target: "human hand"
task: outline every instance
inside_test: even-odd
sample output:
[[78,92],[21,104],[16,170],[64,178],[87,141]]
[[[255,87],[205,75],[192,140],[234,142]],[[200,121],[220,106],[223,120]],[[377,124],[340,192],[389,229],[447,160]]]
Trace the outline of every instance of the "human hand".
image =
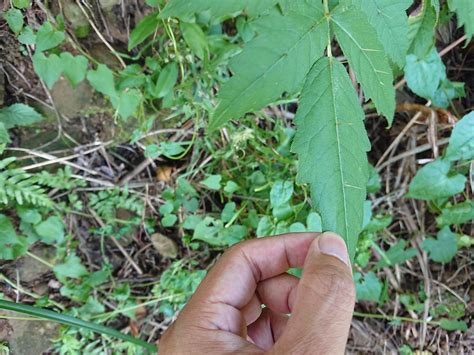
[[[254,353],[293,354],[343,354],[345,349],[355,301],[355,294],[349,259],[344,241],[333,233],[297,233],[246,241],[234,246],[224,253],[203,281],[177,319],[159,341],[160,354],[199,354]],[[301,280],[285,272],[292,267],[304,267]]]

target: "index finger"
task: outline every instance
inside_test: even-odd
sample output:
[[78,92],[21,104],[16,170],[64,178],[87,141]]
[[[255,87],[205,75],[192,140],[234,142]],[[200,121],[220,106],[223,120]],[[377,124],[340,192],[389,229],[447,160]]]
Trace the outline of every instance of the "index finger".
[[237,245],[225,252],[198,288],[193,298],[194,302],[204,301],[214,303],[223,303],[239,309],[245,306],[251,299],[259,282],[286,272],[290,268],[303,266],[309,247],[313,240],[321,233],[291,233],[278,236],[250,240]]

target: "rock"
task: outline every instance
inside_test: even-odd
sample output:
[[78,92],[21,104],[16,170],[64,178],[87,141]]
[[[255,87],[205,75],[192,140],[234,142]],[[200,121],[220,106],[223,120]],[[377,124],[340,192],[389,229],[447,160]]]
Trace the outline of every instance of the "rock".
[[[12,355],[29,354],[41,354],[46,352],[52,345],[51,339],[53,339],[57,337],[59,333],[59,326],[57,323],[40,320],[37,321],[12,319],[0,319],[0,340],[6,344]],[[6,311],[0,311],[0,315],[10,317],[25,317],[18,313]]]
[[92,104],[93,95],[93,91],[90,85],[85,80],[78,84],[78,86],[74,89],[66,78],[62,77],[55,84],[51,91],[52,96],[57,109],[61,114],[67,117],[74,117],[80,115],[82,111],[87,111]]
[[[15,262],[15,267],[7,271],[8,278],[17,279],[16,272],[18,269],[18,275],[20,283],[29,283],[35,281],[42,281],[43,276],[48,273],[52,271],[49,267],[33,258],[29,256],[24,256],[19,259]],[[33,254],[46,261],[51,262],[54,260],[55,254],[55,248],[47,246],[41,245],[36,245],[29,251]]]
[[100,7],[105,11],[110,11],[114,6],[119,4],[120,1],[118,0],[99,0]]
[[88,20],[78,5],[72,0],[63,0],[63,9],[65,17],[71,24],[77,37],[81,38],[86,37],[90,30],[90,25]]
[[175,241],[168,237],[167,237],[160,233],[156,233],[151,236],[151,240],[153,245],[159,254],[165,258],[173,259],[177,257],[178,253],[178,247]]

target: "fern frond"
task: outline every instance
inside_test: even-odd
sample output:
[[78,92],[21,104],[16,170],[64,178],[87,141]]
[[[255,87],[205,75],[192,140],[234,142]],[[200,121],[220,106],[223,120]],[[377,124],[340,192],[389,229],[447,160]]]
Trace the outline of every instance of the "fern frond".
[[14,162],[17,158],[7,158],[0,161],[0,204],[7,205],[14,203],[21,205],[28,204],[34,206],[51,208],[53,206],[53,202],[46,193],[44,188],[37,184],[33,176],[18,168],[9,168],[9,165]]

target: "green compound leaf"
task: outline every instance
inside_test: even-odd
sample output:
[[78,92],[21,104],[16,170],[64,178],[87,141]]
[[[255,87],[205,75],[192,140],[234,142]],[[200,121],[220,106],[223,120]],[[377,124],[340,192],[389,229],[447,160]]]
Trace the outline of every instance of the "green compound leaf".
[[212,17],[219,17],[239,12],[245,10],[251,16],[258,15],[276,4],[279,0],[191,0],[170,0],[160,15],[165,18],[170,17],[185,17],[195,13],[206,11],[210,11]]
[[367,98],[373,101],[378,111],[384,115],[391,125],[395,110],[395,91],[393,85],[393,74],[383,48],[379,41],[373,28],[369,23],[364,13],[352,7],[339,7],[331,16],[331,26],[342,49],[357,77]]
[[13,104],[13,105],[0,109],[0,121],[7,130],[16,126],[27,126],[33,124],[43,119],[42,115],[37,112],[31,107],[27,105],[23,104]]
[[445,227],[437,233],[437,239],[429,238],[423,241],[422,248],[428,253],[430,258],[434,261],[442,263],[446,263],[451,261],[456,254],[457,250],[457,240],[455,234],[451,231],[449,227]]
[[364,0],[360,1],[350,0],[346,0],[342,3],[351,3],[366,14],[369,22],[375,29],[379,40],[383,46],[388,56],[400,67],[404,67],[406,54],[409,46],[408,39],[408,17],[405,10],[412,4],[413,0],[403,0],[399,1],[387,0]]
[[464,26],[465,32],[468,38],[467,42],[471,39],[474,34],[474,1],[470,0],[449,0],[449,7],[451,11],[455,11],[457,15],[459,27]]
[[60,56],[62,63],[64,75],[69,81],[73,87],[76,87],[79,83],[85,79],[87,71],[88,66],[88,62],[87,58],[81,55],[75,56],[68,52],[63,52]]
[[65,36],[63,32],[55,30],[50,22],[45,22],[39,29],[37,33],[36,42],[36,50],[39,52],[47,50],[55,47],[62,43],[65,38]]
[[446,158],[451,161],[460,160],[469,160],[474,159],[474,112],[471,113],[463,117],[456,125],[451,136],[447,150],[446,154]]
[[405,68],[405,78],[410,89],[417,95],[430,100],[436,93],[442,81],[446,79],[446,69],[435,47],[431,50],[424,58],[419,58],[413,54],[407,55],[407,62]]
[[51,89],[55,83],[60,77],[63,71],[63,63],[60,58],[60,57],[55,54],[50,54],[49,56],[45,56],[42,52],[36,52],[32,58],[34,69],[37,74],[45,83],[48,88]]
[[415,176],[410,184],[409,189],[408,197],[423,200],[433,200],[439,198],[444,198],[452,196],[463,191],[465,187],[466,177],[462,175],[450,173],[451,164],[447,161],[441,160],[435,160],[420,169]]
[[328,24],[320,3],[314,0],[306,2],[299,2],[291,8],[285,16],[275,9],[271,13],[256,20],[253,24],[258,34],[256,38],[246,44],[242,52],[232,60],[230,64],[235,75],[224,84],[219,93],[220,101],[209,124],[209,130],[217,129],[230,119],[238,119],[247,112],[258,110],[279,98],[283,92],[293,93],[299,90],[305,77],[312,65],[322,54],[328,39]]
[[452,225],[460,225],[467,222],[474,220],[474,200],[467,200],[467,201],[450,206],[442,209],[442,212],[440,216],[436,218],[437,223],[441,226]]
[[366,152],[371,150],[363,122],[364,115],[351,81],[343,65],[333,58],[321,58],[314,66],[308,75],[295,121],[298,129],[291,150],[299,155],[299,165],[298,182],[310,184],[314,205],[322,217],[323,229],[336,232],[343,236],[348,246],[350,257],[354,258],[358,235],[362,228],[363,216],[363,205],[365,200],[368,177],[368,164]]
[[434,31],[437,21],[437,16],[436,7],[432,5],[433,1],[429,0],[424,0],[421,12],[417,15],[409,18],[409,26],[408,37],[410,45],[407,53],[415,54],[417,57],[422,58],[430,51],[434,44]]

